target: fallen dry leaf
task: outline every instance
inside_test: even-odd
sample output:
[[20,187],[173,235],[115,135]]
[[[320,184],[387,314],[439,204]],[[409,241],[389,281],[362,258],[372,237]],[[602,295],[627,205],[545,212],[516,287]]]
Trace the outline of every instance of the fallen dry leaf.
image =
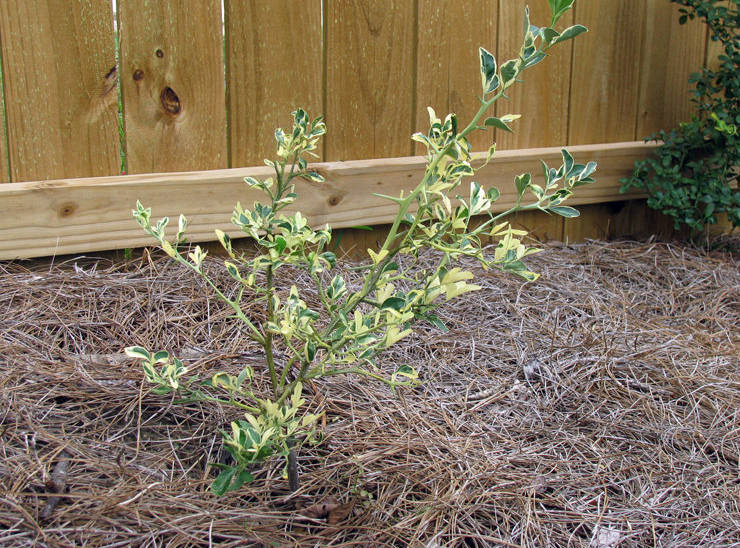
[[311,519],[327,519],[329,524],[334,525],[338,524],[349,516],[354,506],[354,499],[343,504],[338,502],[335,497],[328,497],[322,501],[299,510],[299,516]]

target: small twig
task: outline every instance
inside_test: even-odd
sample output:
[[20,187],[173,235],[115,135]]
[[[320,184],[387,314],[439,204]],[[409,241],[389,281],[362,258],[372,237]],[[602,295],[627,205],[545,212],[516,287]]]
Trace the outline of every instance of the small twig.
[[152,488],[162,484],[164,482],[155,482],[143,488],[145,490],[140,491],[132,497],[122,502],[118,503],[118,506],[124,506],[138,499]]
[[[46,487],[49,492],[58,493],[64,493],[66,489],[67,477],[71,455],[64,450],[59,453],[59,459],[52,472],[51,477],[46,483]],[[48,520],[51,516],[55,508],[59,503],[63,496],[51,496],[47,501],[40,515],[41,520]]]
[[290,449],[288,456],[288,464],[287,468],[290,492],[295,493],[299,488],[299,478],[295,445],[295,441],[291,438],[288,442]]

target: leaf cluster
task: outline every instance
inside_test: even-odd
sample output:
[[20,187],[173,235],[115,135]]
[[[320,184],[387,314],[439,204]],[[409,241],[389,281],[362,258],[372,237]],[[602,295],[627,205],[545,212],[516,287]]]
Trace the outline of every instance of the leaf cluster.
[[670,0],[680,5],[680,23],[684,25],[688,20],[701,19],[707,26],[712,40],[723,45],[718,68],[703,67],[701,71],[692,74],[689,81],[694,87],[692,100],[696,107],[696,113],[690,120],[669,131],[662,130],[645,139],[662,142],[651,158],[636,162],[632,176],[622,180],[622,191],[633,187],[647,191],[649,206],[673,218],[676,229],[684,225],[695,235],[718,220],[718,214],[725,213],[733,226],[740,226],[740,190],[738,186],[738,175],[740,171],[740,72],[740,0]]
[[300,436],[300,441],[314,444],[320,440],[315,427],[320,415],[301,412],[306,400],[302,396],[302,383],[297,383],[290,397],[278,405],[269,398],[262,398],[255,394],[253,386],[254,372],[252,366],[245,366],[237,377],[221,371],[204,380],[195,375],[185,376],[188,370],[179,359],[170,355],[166,350],[153,353],[142,347],[134,346],[124,349],[127,355],[139,361],[145,373],[147,382],[152,385],[152,393],[159,395],[174,393],[179,396],[178,403],[196,402],[215,402],[241,409],[244,413],[244,419],[231,422],[231,432],[221,431],[224,449],[232,456],[233,464],[213,463],[222,470],[211,485],[212,492],[217,495],[240,488],[244,483],[252,480],[251,467],[273,455],[287,456],[293,446],[291,441]]

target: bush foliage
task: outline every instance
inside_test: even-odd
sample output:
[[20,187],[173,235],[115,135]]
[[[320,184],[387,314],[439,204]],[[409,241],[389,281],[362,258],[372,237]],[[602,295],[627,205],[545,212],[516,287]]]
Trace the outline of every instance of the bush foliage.
[[[217,230],[217,237],[229,257],[223,263],[237,288],[220,289],[202,267],[206,254],[199,246],[188,250],[183,244],[188,220],[181,214],[174,239],[167,235],[168,218],[151,223],[151,210],[138,203],[133,217],[170,257],[201,277],[245,326],[245,335],[264,350],[265,372],[272,390],[266,395],[255,387],[255,371],[248,365],[237,376],[221,372],[204,381],[189,373],[182,362],[165,351],[153,352],[137,345],[126,349],[128,355],[139,360],[156,394],[177,394],[185,400],[218,402],[239,408],[244,418],[231,423],[231,431],[222,433],[224,448],[232,456],[232,464],[216,464],[222,471],[211,486],[216,495],[236,489],[251,478],[252,466],[274,454],[284,456],[291,490],[298,489],[296,450],[302,443],[315,441],[318,416],[304,410],[303,386],[325,376],[350,374],[385,383],[393,388],[417,384],[418,372],[409,364],[398,364],[389,371],[376,360],[379,354],[411,334],[415,322],[427,322],[442,329],[446,328],[433,311],[443,303],[480,288],[471,282],[475,274],[454,265],[461,258],[473,259],[485,268],[499,268],[531,281],[538,277],[526,268],[524,259],[537,250],[522,243],[525,232],[514,229],[502,218],[518,210],[537,210],[566,217],[576,216],[579,212],[563,204],[578,186],[591,183],[596,163],[580,164],[564,149],[561,166],[555,169],[543,164],[543,178],[539,185],[529,172],[515,177],[516,205],[497,215],[491,209],[501,194],[496,188],[486,189],[470,178],[494,156],[495,145],[479,163],[473,157],[467,135],[493,127],[506,131],[520,115],[486,116],[526,69],[544,60],[548,49],[587,30],[578,24],[561,31],[552,28],[575,0],[549,0],[553,12],[549,27],[532,26],[527,10],[519,55],[500,64],[484,47],[479,50],[481,88],[479,111],[464,127],[453,113],[442,119],[429,107],[429,130],[411,137],[427,147],[425,175],[409,193],[384,197],[399,208],[387,237],[379,250],[369,250],[367,263],[356,268],[362,279],[354,284],[333,272],[337,259],[330,248],[331,228],[312,229],[303,215],[294,209],[297,180],[320,184],[324,178],[307,163],[326,129],[321,117],[312,120],[302,108],[293,112],[293,126],[289,131],[275,130],[276,158],[264,162],[274,170],[274,176],[263,181],[248,177],[244,181],[266,198],[247,209],[238,203],[231,218],[234,225],[258,244],[257,255],[240,252],[226,233]],[[260,322],[246,315],[241,305],[244,299],[264,303],[267,318]],[[309,275],[314,286],[305,292],[294,285],[295,268]],[[420,252],[433,251],[438,260],[434,266],[421,266]],[[484,247],[489,237],[497,242],[492,251]],[[310,293],[316,299],[312,304],[303,298]]]
[[661,131],[644,139],[662,141],[652,158],[636,162],[632,177],[622,180],[623,192],[632,187],[648,191],[648,206],[673,218],[676,229],[684,225],[695,235],[718,220],[718,214],[725,213],[733,226],[740,226],[740,191],[737,184],[740,164],[740,47],[740,0],[670,0],[681,5],[680,24],[698,18],[708,26],[711,40],[723,44],[717,69],[705,67],[699,72],[692,74],[689,81],[694,85],[692,102],[696,105],[696,113],[690,120],[669,131]]

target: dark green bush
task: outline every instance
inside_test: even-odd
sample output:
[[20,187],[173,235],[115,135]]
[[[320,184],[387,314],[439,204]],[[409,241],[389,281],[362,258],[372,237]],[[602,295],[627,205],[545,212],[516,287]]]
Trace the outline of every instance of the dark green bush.
[[740,136],[737,131],[740,124],[740,0],[670,0],[681,5],[680,24],[699,17],[708,27],[711,40],[721,42],[723,52],[719,57],[719,66],[715,71],[707,68],[692,74],[689,80],[694,86],[693,99],[698,110],[692,119],[667,132],[662,131],[645,138],[664,142],[656,150],[653,157],[636,162],[632,177],[621,180],[623,192],[632,187],[647,191],[649,206],[673,218],[676,229],[684,225],[695,235],[711,224],[717,223],[719,214],[724,212],[734,227],[740,226],[740,191],[737,184],[740,164]]

